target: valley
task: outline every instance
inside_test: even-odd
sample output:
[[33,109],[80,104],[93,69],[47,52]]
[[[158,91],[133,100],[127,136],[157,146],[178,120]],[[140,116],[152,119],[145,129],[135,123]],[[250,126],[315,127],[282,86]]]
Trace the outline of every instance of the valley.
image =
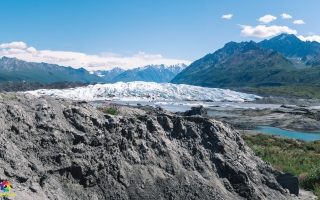
[[[37,196],[64,199],[70,196],[77,199],[96,198],[127,198],[160,195],[164,198],[179,197],[192,194],[195,199],[200,198],[253,199],[273,196],[278,199],[312,199],[316,198],[309,190],[320,196],[320,189],[312,177],[318,175],[320,128],[320,103],[319,80],[320,68],[317,55],[317,43],[299,43],[294,35],[283,34],[272,39],[259,42],[229,42],[223,48],[196,61],[187,66],[183,64],[169,65],[152,65],[126,70],[116,67],[111,70],[88,71],[82,68],[76,69],[43,63],[31,63],[13,58],[2,57],[0,64],[0,98],[2,113],[2,136],[10,135],[10,148],[14,148],[21,152],[29,148],[26,154],[20,153],[32,169],[15,167],[27,174],[26,180],[31,176],[40,181],[32,187],[33,194],[29,193],[19,178],[13,183],[19,186],[19,194],[26,198],[33,199]],[[0,175],[4,177],[20,177],[21,175],[14,172],[15,165],[20,165],[19,160],[16,156],[1,161],[0,165],[7,170]],[[291,49],[281,52],[277,47],[279,42],[305,46],[293,54],[287,52]],[[162,192],[157,191],[164,184],[179,186],[178,192],[166,189]],[[47,187],[51,184],[49,180],[54,180],[54,186],[63,192],[58,194]],[[43,150],[41,154],[29,149],[34,146]],[[305,55],[301,51],[312,46],[313,50]],[[98,152],[103,152],[97,156],[90,156],[85,152]],[[207,188],[209,193],[198,194],[203,186]],[[145,175],[139,179],[133,174],[141,172]],[[15,163],[11,169],[5,162]],[[95,194],[88,191],[92,187],[96,189]],[[263,188],[262,194],[253,188]],[[111,192],[103,187],[112,188],[116,193]],[[258,168],[263,170],[256,171],[257,176],[251,173]],[[186,183],[196,188],[185,188]],[[22,137],[28,144],[20,143]],[[178,184],[182,179],[184,186]],[[37,169],[33,167],[34,163],[38,165]],[[248,164],[256,167],[247,168]],[[69,187],[68,192],[62,187]],[[10,149],[4,151],[14,153]],[[31,155],[33,160],[27,159]],[[288,180],[293,183],[287,185]]]
[[[225,88],[252,93],[264,96],[274,96],[310,98],[320,98],[319,85],[320,64],[318,61],[318,57],[320,50],[320,43],[316,42],[303,42],[294,35],[282,34],[274,38],[257,43],[252,41],[239,43],[231,42],[227,43],[224,47],[211,54],[208,54],[204,57],[194,62],[185,70],[174,78],[171,82],[178,84],[188,83],[189,84],[207,87],[214,87]],[[295,60],[301,60],[299,65]]]
[[320,22],[320,0],[296,1],[249,1],[243,4],[233,1],[155,1],[131,0],[115,1],[106,0],[86,1],[0,1],[1,10],[0,53],[0,200],[320,200]]

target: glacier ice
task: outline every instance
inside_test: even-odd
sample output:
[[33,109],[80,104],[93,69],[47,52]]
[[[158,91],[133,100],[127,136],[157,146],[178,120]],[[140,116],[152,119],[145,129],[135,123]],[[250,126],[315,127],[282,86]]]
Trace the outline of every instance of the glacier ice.
[[65,89],[43,89],[32,91],[28,91],[26,92],[38,96],[45,95],[49,95],[54,97],[67,98],[75,100],[86,100],[90,101],[101,100],[123,100],[146,101],[160,100],[161,101],[173,100],[184,101],[235,101],[239,102],[250,101],[260,97],[256,95],[237,92],[227,89],[211,88],[181,84],[160,83],[136,81],[134,82],[119,82],[111,84],[98,84],[75,88]]

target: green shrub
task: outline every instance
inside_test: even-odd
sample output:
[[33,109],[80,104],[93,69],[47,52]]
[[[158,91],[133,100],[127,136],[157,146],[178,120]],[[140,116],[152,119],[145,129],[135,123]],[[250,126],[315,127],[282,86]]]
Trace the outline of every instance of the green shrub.
[[18,100],[18,96],[17,98],[16,94],[11,95],[7,96],[3,94],[1,94],[2,99],[7,100]]
[[[274,136],[265,134],[265,136],[258,135],[254,136],[247,136],[243,137],[247,145],[252,149],[256,156],[258,156],[263,160],[270,163],[274,168],[283,172],[288,172],[292,173],[297,176],[304,174],[304,178],[299,178],[299,182],[301,186],[306,189],[311,190],[319,197],[320,197],[320,141],[308,142],[301,140],[295,140],[286,138],[274,137]],[[270,142],[270,138],[274,140],[274,142]]]
[[308,189],[312,190],[319,195],[320,195],[320,168],[318,168],[312,172],[307,174],[305,178],[300,180],[300,184],[306,189]]
[[108,103],[104,104],[100,105],[102,106],[97,107],[97,109],[107,114],[116,115],[118,115],[120,112],[120,106],[119,106],[115,103]]
[[313,151],[316,150],[316,149],[313,143],[307,143],[307,145],[305,145],[305,150],[307,151],[311,151],[309,150]]

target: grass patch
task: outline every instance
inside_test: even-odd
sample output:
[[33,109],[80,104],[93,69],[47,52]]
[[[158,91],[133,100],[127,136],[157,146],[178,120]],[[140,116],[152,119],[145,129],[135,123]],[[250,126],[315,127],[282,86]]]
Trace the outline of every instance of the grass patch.
[[11,95],[7,95],[1,94],[2,99],[7,100],[18,100],[18,96],[17,98],[16,94]]
[[256,135],[248,136],[242,135],[243,138],[247,144],[254,152],[258,156],[263,160],[269,162],[274,168],[283,172],[289,172],[300,178],[299,179],[299,182],[302,187],[308,190],[312,190],[320,198],[320,140],[311,142],[307,142],[302,140],[297,140],[286,138],[280,138],[274,135],[260,134]]
[[280,86],[276,87],[263,87],[251,88],[247,88],[245,89],[247,92],[265,96],[268,95],[276,96],[289,97],[293,97],[312,98],[320,98],[320,86]]
[[96,108],[104,113],[114,115],[118,115],[120,112],[120,106],[119,106],[115,103],[106,103],[101,105]]

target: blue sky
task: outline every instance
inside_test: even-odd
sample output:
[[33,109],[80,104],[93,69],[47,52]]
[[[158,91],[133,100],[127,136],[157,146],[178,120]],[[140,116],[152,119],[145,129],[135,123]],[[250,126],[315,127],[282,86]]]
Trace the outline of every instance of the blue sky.
[[[91,0],[34,0],[30,1],[18,0],[0,1],[1,13],[0,56],[15,57],[29,61],[54,63],[67,66],[77,67],[84,67],[88,69],[108,69],[118,66],[124,68],[131,68],[151,64],[172,64],[180,62],[190,63],[223,47],[225,43],[232,41],[240,42],[252,40],[257,41],[270,38],[283,32],[293,33],[305,40],[320,40],[320,0],[280,0],[259,1],[255,0],[237,1],[226,0],[222,1],[166,0]],[[221,17],[229,14],[233,16],[229,19]],[[283,13],[287,14],[287,19],[281,18]],[[295,20],[302,20],[295,24]]]

